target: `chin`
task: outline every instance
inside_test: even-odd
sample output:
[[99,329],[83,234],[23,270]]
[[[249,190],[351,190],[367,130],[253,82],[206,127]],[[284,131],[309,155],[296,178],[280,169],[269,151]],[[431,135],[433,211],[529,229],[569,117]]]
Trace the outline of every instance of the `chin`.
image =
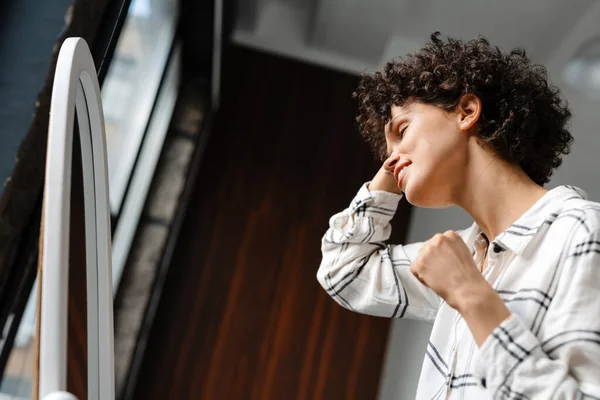
[[404,192],[404,195],[406,199],[411,205],[422,208],[441,209],[451,207],[452,205],[451,201],[446,201],[447,196],[444,195],[437,190],[433,189],[429,186],[425,187],[422,185],[407,185]]

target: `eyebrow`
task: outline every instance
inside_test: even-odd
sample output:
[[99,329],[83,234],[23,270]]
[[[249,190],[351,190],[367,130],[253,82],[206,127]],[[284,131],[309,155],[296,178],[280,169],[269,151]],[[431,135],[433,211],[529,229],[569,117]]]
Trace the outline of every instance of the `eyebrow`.
[[406,116],[406,114],[397,114],[396,116],[392,118],[385,124],[384,129],[384,134],[388,135],[388,126],[390,129],[392,128],[395,121],[400,118],[404,116]]
[[403,114],[397,114],[397,115],[389,120],[386,124],[386,126],[391,126],[394,122],[396,120],[401,117],[402,117]]

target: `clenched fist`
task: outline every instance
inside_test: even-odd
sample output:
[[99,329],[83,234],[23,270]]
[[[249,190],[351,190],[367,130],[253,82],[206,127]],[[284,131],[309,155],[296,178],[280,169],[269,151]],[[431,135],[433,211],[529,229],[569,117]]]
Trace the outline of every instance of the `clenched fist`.
[[475,264],[471,253],[462,238],[455,231],[448,231],[443,234],[436,234],[421,247],[417,257],[411,265],[411,272],[424,284],[433,290],[452,307],[459,310],[464,300],[468,300],[490,287]]

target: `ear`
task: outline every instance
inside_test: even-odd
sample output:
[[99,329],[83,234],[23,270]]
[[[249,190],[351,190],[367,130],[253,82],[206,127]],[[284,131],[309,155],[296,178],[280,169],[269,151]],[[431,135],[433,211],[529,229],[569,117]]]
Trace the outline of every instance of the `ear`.
[[468,131],[472,129],[475,125],[479,119],[481,114],[482,108],[482,102],[476,95],[472,94],[467,94],[462,96],[457,106],[457,110],[459,120],[459,124],[460,128],[464,131]]

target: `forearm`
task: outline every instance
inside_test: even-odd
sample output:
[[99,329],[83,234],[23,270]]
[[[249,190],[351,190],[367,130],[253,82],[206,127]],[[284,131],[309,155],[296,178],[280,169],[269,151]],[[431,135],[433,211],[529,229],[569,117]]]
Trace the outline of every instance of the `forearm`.
[[394,305],[391,301],[388,308],[374,304],[370,297],[373,291],[370,287],[372,283],[379,281],[394,282],[394,275],[386,276],[390,270],[381,267],[384,258],[389,262],[390,257],[385,243],[391,234],[390,221],[395,211],[399,197],[388,193],[371,193],[364,184],[347,209],[335,215],[330,219],[329,228],[322,240],[322,260],[317,275],[318,281],[331,297],[344,307],[355,311],[390,317],[393,313]]
[[[490,392],[493,398],[505,399],[518,397],[534,399],[563,399],[600,398],[600,357],[598,325],[596,315],[595,299],[575,303],[580,310],[570,309],[564,313],[551,309],[546,317],[548,322],[553,328],[545,339],[533,333],[528,324],[524,324],[517,314],[510,311],[493,287],[486,283],[474,285],[468,293],[464,292],[456,307],[468,326],[479,348],[474,374]],[[555,305],[560,308],[566,301],[558,296]],[[578,294],[570,292],[571,299]],[[561,314],[573,319],[567,320]]]
[[384,192],[371,193],[364,184],[347,209],[333,216],[329,222],[329,227],[322,240],[322,261],[317,275],[319,280],[324,287],[329,285],[328,280],[335,282],[342,280],[349,274],[355,274],[358,268],[363,268],[374,263],[381,258],[379,251],[385,249],[385,243],[389,238],[391,231],[390,221],[395,213],[400,196]]
[[491,397],[495,399],[557,399],[572,400],[600,398],[597,350],[587,342],[572,342],[565,346],[571,347],[567,357],[557,357],[556,353],[548,354],[546,347],[514,313],[500,324],[480,347],[474,366],[474,374],[488,390]]
[[510,311],[501,298],[491,286],[487,282],[483,282],[479,288],[475,288],[469,293],[464,295],[457,310],[462,315],[470,330],[478,346],[481,347],[486,340],[499,325],[511,315]]

